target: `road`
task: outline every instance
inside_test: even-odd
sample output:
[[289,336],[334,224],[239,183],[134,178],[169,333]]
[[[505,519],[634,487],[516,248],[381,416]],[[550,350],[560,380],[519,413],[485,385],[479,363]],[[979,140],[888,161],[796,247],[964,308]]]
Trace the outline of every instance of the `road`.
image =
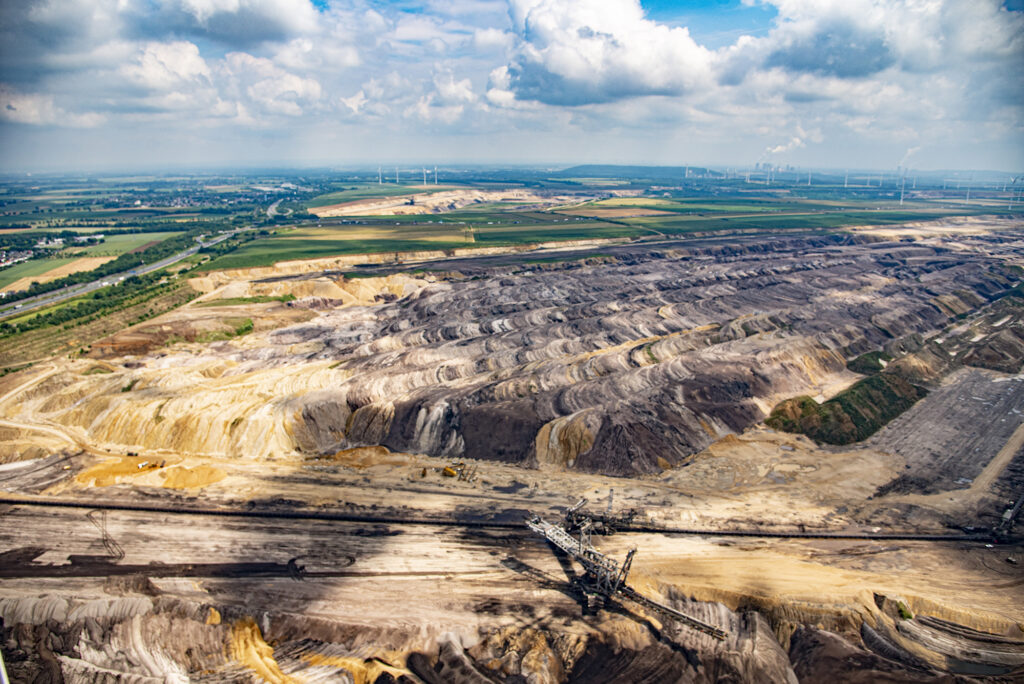
[[5,305],[0,307],[0,320],[50,305],[106,287],[115,285],[120,279],[135,275],[142,275],[162,269],[197,253],[201,248],[215,245],[252,226],[248,226],[221,235],[207,242],[200,242],[184,251],[151,264],[146,264],[124,272],[112,274],[91,282],[78,284]]

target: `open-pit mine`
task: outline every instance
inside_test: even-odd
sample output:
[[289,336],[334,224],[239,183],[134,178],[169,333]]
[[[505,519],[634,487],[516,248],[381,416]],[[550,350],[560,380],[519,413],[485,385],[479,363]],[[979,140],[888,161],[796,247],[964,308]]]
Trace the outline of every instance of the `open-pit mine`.
[[190,303],[64,355],[0,377],[0,646],[9,678],[21,682],[948,682],[1024,680],[1024,553],[1018,515],[1024,496],[1024,232],[1019,218],[976,218],[840,230],[640,240],[549,249],[343,257],[196,274]]

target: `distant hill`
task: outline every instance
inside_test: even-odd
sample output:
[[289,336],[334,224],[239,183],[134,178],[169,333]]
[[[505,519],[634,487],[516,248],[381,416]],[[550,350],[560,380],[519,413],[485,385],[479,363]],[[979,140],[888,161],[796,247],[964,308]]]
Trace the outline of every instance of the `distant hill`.
[[[681,166],[642,166],[620,165],[580,165],[571,167],[555,173],[552,177],[567,178],[599,178],[648,179],[668,179],[679,180],[685,176],[687,167]],[[710,175],[719,176],[722,174],[703,167],[689,166],[689,177]]]

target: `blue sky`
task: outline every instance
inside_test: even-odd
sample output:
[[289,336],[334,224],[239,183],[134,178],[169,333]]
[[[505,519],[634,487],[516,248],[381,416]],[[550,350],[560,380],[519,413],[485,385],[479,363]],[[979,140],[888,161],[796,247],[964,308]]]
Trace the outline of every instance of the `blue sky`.
[[761,161],[817,167],[1024,169],[1024,84],[1024,13],[1019,0],[709,0],[694,3],[653,0],[25,0],[0,4],[0,167],[6,171],[234,165],[326,165],[450,163],[572,164],[580,162],[745,165]]
[[744,3],[739,0],[710,0],[703,2],[683,2],[668,0],[644,0],[641,4],[651,19],[673,26],[687,27],[697,41],[709,47],[717,48],[731,45],[741,35],[763,35],[772,29],[772,21],[778,14],[773,5]]

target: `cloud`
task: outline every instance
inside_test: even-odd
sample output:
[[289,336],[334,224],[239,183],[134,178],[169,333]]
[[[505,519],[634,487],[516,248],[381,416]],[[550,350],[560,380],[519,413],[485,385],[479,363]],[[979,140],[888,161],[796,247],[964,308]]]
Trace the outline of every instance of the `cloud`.
[[512,47],[514,43],[514,35],[510,32],[495,28],[476,29],[473,35],[473,41],[474,47],[478,50],[496,50],[494,49],[506,50]]
[[256,57],[247,53],[235,52],[228,54],[221,68],[222,75],[231,83],[227,91],[239,99],[244,99],[264,113],[285,115],[294,117],[301,116],[306,108],[312,106],[321,98],[322,87],[316,79],[305,78],[281,69],[268,59]]
[[822,26],[808,35],[787,36],[783,43],[770,53],[764,63],[768,67],[781,67],[789,71],[814,73],[849,78],[861,77],[874,74],[893,65],[896,60],[887,43],[883,33],[861,30],[853,25],[837,23],[831,26]]
[[516,37],[515,60],[509,65],[510,87],[518,97],[556,105],[580,105],[648,95],[679,95],[708,82],[711,53],[696,43],[685,28],[671,28],[646,19],[638,0],[510,0],[510,12]]
[[291,38],[316,31],[319,13],[309,0],[125,0],[120,13],[129,33],[137,37],[162,38],[173,36],[198,37],[216,41],[231,47],[243,48],[267,41],[285,41]]
[[199,49],[194,43],[178,41],[171,43],[148,43],[140,47],[136,59],[131,63],[124,66],[121,71],[126,77],[147,88],[155,90],[164,90],[180,87],[191,82],[209,79],[210,70],[206,62],[200,55]]
[[741,52],[760,54],[764,67],[779,67],[795,72],[815,73],[850,78],[866,77],[891,67],[910,72],[924,72],[947,68],[962,60],[977,61],[1021,56],[1024,45],[1024,16],[1006,11],[998,0],[837,0],[760,0],[761,4],[772,5],[778,12],[773,30],[764,37],[745,41]]
[[[921,147],[912,163],[923,166],[954,147],[970,159],[992,154],[1024,164],[1024,78],[1024,12],[1008,12],[999,0],[743,0],[766,8],[762,25],[715,50],[702,45],[702,32],[651,20],[638,0],[421,0],[411,4],[350,0],[56,0],[0,1],[0,77],[4,81],[2,121],[19,135],[53,126],[90,127],[89,135],[117,137],[126,123],[139,132],[183,130],[199,139],[224,140],[234,128],[283,140],[302,131],[329,133],[325,139],[377,138],[412,141],[410,151],[448,134],[452,159],[477,148],[456,142],[493,134],[520,159],[531,149],[551,160],[565,150],[667,161],[680,154],[697,163],[699,149],[707,149],[705,164],[724,156],[734,162],[784,154],[793,163],[830,163],[833,144],[874,156],[889,167],[895,151]],[[596,151],[585,143],[596,133],[616,138]]]
[[82,113],[69,112],[56,105],[53,95],[46,94],[18,92],[6,85],[0,84],[0,119],[7,122],[42,126],[47,125],[75,128],[88,128],[98,126],[106,120],[102,115],[90,112]]

